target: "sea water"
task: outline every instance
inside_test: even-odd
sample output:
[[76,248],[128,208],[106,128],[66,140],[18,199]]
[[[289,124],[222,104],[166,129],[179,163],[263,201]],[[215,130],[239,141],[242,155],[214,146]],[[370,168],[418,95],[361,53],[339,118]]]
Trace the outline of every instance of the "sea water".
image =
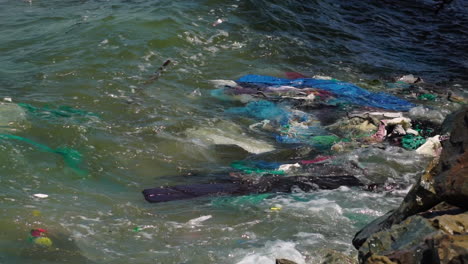
[[[212,131],[229,122],[234,126],[246,126],[225,113],[225,109],[241,105],[210,97],[213,79],[235,79],[246,74],[262,74],[283,77],[284,72],[300,72],[308,76],[323,75],[363,85],[366,80],[389,80],[394,76],[411,73],[423,77],[425,81],[450,86],[467,87],[468,18],[466,2],[456,0],[436,13],[433,1],[372,1],[315,0],[311,1],[239,0],[170,1],[166,0],[69,0],[65,1],[19,0],[0,0],[0,99],[6,103],[29,105],[33,107],[7,113],[19,113],[17,117],[2,117],[2,133],[26,138],[47,147],[42,149],[25,141],[10,139],[0,139],[0,263],[274,263],[274,258],[287,258],[298,263],[320,263],[329,251],[356,256],[351,240],[354,234],[367,223],[399,205],[406,191],[375,193],[344,187],[337,190],[306,193],[297,190],[290,194],[275,194],[261,199],[207,198],[148,205],[141,194],[142,189],[167,185],[207,182],[226,172],[233,161],[253,156],[238,146],[212,146],[189,131]],[[47,228],[54,245],[48,249],[37,249],[27,239],[31,228]],[[418,174],[406,172],[398,157],[391,157],[395,165],[390,175],[409,186]],[[61,154],[43,149],[55,150],[61,148],[73,149],[81,154],[79,168],[70,166]],[[151,83],[146,82],[168,58],[170,63],[158,79]],[[274,138],[264,137],[265,144],[275,145]]]

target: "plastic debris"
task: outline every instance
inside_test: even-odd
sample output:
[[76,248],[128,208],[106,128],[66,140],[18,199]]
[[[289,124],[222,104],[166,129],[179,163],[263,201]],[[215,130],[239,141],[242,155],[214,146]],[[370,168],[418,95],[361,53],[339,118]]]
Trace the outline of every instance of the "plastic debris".
[[68,106],[61,106],[54,108],[48,106],[40,107],[33,106],[29,104],[23,103],[19,103],[18,105],[23,108],[30,113],[40,118],[47,119],[59,118],[82,117],[88,117],[86,118],[94,117],[98,117],[98,115],[94,113],[78,109]]
[[425,120],[430,121],[436,124],[442,124],[445,118],[449,113],[449,111],[445,110],[437,110],[433,109],[433,110],[427,108],[423,106],[419,106],[411,109],[408,113],[409,117],[415,120]]
[[313,77],[314,79],[327,80],[336,80],[329,76],[318,75],[314,75]]
[[367,116],[374,117],[380,119],[398,118],[403,117],[403,114],[400,112],[357,112],[358,113],[354,112],[349,114],[349,117],[353,117],[358,116],[362,118],[369,117]]
[[392,132],[392,135],[396,135],[398,136],[402,135],[406,135],[406,132],[402,124],[397,124],[394,128]]
[[382,120],[386,125],[390,125],[392,126],[396,125],[400,125],[405,129],[407,129],[411,127],[411,119],[407,118],[402,117],[398,118]]
[[33,216],[37,217],[41,215],[41,212],[38,210],[33,210],[32,213]]
[[422,78],[415,76],[412,74],[408,74],[410,75],[405,75],[398,78],[397,81],[411,84],[416,83],[425,82],[422,79]]
[[284,175],[285,171],[281,169],[279,169],[280,165],[276,163],[258,162],[236,161],[231,163],[231,167],[235,169],[240,170],[245,173],[248,174],[261,174],[259,175],[267,174]]
[[51,247],[53,243],[52,244],[52,240],[48,237],[47,236],[47,232],[46,230],[41,228],[36,228],[38,229],[33,229],[30,231],[30,235],[28,239],[28,240],[32,242],[36,245],[43,247]]
[[216,26],[224,22],[222,19],[217,19],[212,25],[212,26]]
[[437,99],[437,95],[431,94],[422,94],[418,96],[419,101],[420,100],[435,101]]
[[411,134],[417,136],[419,135],[419,132],[418,131],[411,128],[408,128],[406,131],[407,134]]
[[276,86],[286,85],[301,88],[317,88],[328,91],[333,93],[341,99],[350,103],[360,105],[400,111],[407,111],[416,105],[407,101],[391,95],[383,93],[373,93],[350,83],[342,82],[334,80],[325,80],[309,78],[304,78],[292,80],[260,75],[246,75],[235,81],[240,84],[251,84]]
[[340,139],[340,138],[336,136],[332,135],[326,135],[322,136],[315,136],[311,138],[311,140],[314,144],[315,145],[324,148],[329,148],[335,143],[341,140]]
[[393,83],[386,83],[385,86],[390,89],[403,89],[401,90],[409,89],[411,86],[411,84],[401,81],[397,81]]
[[39,198],[46,198],[49,196],[46,194],[36,193],[38,194],[34,194],[33,196]]
[[285,72],[285,74],[286,78],[291,79],[306,78],[306,76],[300,73],[296,72]]
[[276,121],[282,125],[287,125],[290,115],[290,113],[284,109],[273,103],[268,101],[261,100],[261,101],[252,102],[248,103],[245,107],[238,107],[227,109],[226,112],[233,114],[243,115],[251,117],[262,120],[266,119],[272,121]]
[[287,172],[301,167],[299,163],[296,163],[292,164],[283,164],[279,166],[278,170],[281,171]]
[[222,88],[226,86],[230,87],[234,87],[238,85],[237,84],[235,81],[229,80],[211,80],[210,82],[214,84],[217,88]]
[[141,231],[141,228],[137,226],[138,227],[134,227],[133,230],[134,232],[138,232]]
[[61,155],[67,165],[74,170],[80,174],[84,174],[87,172],[79,168],[79,166],[82,162],[82,155],[76,150],[69,148],[61,148],[53,149],[47,146],[40,143],[34,141],[30,139],[19,136],[7,134],[0,134],[0,140],[14,140],[24,142],[29,144],[37,148],[38,150],[46,152],[53,153]]
[[408,135],[403,136],[401,141],[402,145],[405,149],[411,150],[415,150],[417,149],[426,142],[426,139],[421,136],[417,136],[410,134],[406,134]]
[[334,158],[331,156],[318,156],[314,159],[310,160],[304,160],[300,161],[300,163],[305,165],[310,164],[312,164],[321,162]]
[[14,131],[14,124],[19,123],[26,120],[26,113],[22,108],[15,104],[10,103],[6,103],[0,102],[0,132],[2,131],[6,132],[10,131]]
[[208,145],[212,144],[219,145],[235,145],[243,149],[248,152],[252,153],[257,154],[263,153],[275,150],[274,146],[265,141],[255,139],[248,136],[243,133],[242,129],[237,125],[233,123],[225,121],[220,121],[215,124],[215,127],[202,127],[194,129],[190,129],[186,131],[187,136],[197,143],[200,142],[204,145]]
[[283,208],[279,207],[271,207],[270,210],[273,211],[279,211]]
[[266,193],[264,194],[256,194],[240,196],[230,197],[218,197],[213,199],[212,201],[212,205],[221,207],[230,206],[240,206],[257,205],[259,204],[266,199],[272,196],[271,194]]
[[[350,118],[339,119],[336,123],[329,126],[327,127],[330,129],[336,129],[346,134],[354,133],[358,132],[359,133],[370,133],[376,131],[377,129],[378,120],[374,121],[371,117],[366,117],[354,116]],[[375,122],[376,124],[373,123]]]
[[44,247],[51,247],[52,245],[52,240],[50,238],[46,237],[39,237],[35,239],[34,238],[34,243],[37,245]]
[[442,146],[440,142],[440,135],[436,135],[436,136],[428,138],[425,143],[415,150],[419,154],[430,156],[437,157],[440,155],[440,154],[442,150]]
[[190,93],[190,96],[194,97],[201,96],[202,94],[199,88],[196,89]]
[[373,135],[370,137],[377,142],[382,142],[385,138],[387,135],[386,125],[385,122],[381,122],[379,125],[377,132]]

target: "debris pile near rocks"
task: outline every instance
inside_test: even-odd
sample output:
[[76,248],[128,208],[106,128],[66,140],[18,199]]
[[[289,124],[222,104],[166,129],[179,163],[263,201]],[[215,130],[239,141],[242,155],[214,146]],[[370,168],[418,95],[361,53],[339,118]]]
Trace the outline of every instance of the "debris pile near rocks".
[[[143,190],[147,201],[156,202],[195,198],[200,196],[245,195],[269,192],[290,192],[293,185],[303,186],[304,190],[345,186],[359,186],[372,191],[406,187],[415,181],[415,177],[422,173],[424,165],[441,154],[441,142],[448,139],[448,131],[443,131],[443,119],[451,110],[459,108],[463,103],[450,101],[446,90],[424,83],[420,77],[404,76],[393,83],[396,88],[388,88],[383,92],[370,91],[353,84],[322,76],[311,78],[295,73],[287,73],[289,79],[257,75],[247,75],[235,80],[212,80],[217,89],[211,91],[211,96],[229,104],[225,112],[226,120],[218,120],[205,127],[196,127],[188,129],[185,134],[193,142],[202,146],[219,145],[235,145],[250,153],[246,160],[232,161],[230,170],[218,181],[198,184],[163,187]],[[405,173],[405,179],[397,173]],[[324,180],[331,182],[324,185]]]
[[443,148],[439,162],[435,161],[430,164],[425,172],[407,195],[399,208],[376,220],[357,233],[353,241],[354,246],[359,250],[359,256],[361,263],[468,263],[468,257],[468,157],[468,108],[466,107],[454,115],[452,121],[452,128],[450,138],[442,143]]

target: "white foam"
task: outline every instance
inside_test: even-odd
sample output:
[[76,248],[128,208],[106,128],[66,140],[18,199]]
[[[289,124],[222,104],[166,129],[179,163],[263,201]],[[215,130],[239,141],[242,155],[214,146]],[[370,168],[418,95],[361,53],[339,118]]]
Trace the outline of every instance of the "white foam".
[[[296,244],[292,242],[288,242],[280,240],[275,241],[270,241],[266,242],[263,248],[249,249],[250,252],[241,259],[237,264],[271,264],[275,263],[275,259],[282,258],[290,260],[295,262],[299,264],[305,264],[305,257],[295,248]],[[239,255],[243,253],[241,251]]]

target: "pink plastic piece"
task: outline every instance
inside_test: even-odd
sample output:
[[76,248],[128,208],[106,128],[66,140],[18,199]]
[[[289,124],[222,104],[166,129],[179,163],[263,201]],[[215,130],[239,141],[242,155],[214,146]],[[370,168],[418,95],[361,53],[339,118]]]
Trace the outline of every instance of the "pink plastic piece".
[[333,158],[333,156],[318,156],[314,159],[310,160],[303,160],[299,162],[304,165],[308,164],[312,164],[320,162]]

